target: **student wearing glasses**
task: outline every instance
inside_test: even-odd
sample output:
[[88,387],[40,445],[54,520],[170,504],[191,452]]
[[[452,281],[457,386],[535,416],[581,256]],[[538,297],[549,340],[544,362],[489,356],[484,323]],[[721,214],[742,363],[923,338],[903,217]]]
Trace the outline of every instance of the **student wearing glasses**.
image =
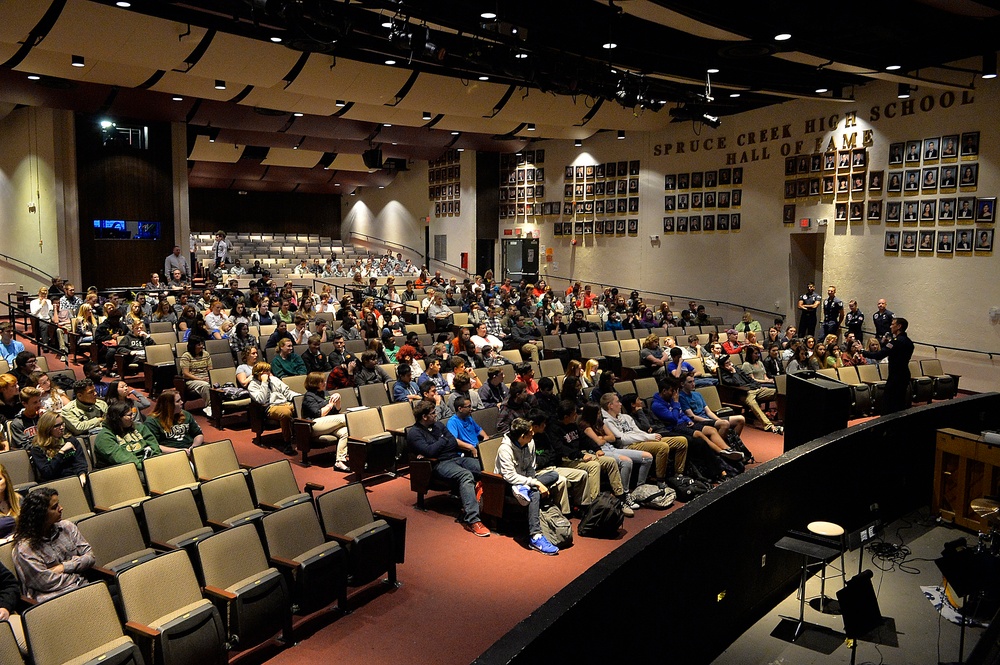
[[64,438],[66,433],[65,423],[60,413],[53,411],[46,411],[39,420],[36,435],[28,451],[38,479],[42,483],[74,476],[80,477],[81,483],[86,484],[87,461],[81,442],[75,437]]

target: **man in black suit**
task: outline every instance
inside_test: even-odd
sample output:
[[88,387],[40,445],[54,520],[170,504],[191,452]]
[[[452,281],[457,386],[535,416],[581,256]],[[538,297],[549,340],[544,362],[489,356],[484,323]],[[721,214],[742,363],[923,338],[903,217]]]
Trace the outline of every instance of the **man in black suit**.
[[878,361],[884,358],[888,357],[889,376],[886,382],[884,414],[892,413],[903,410],[906,406],[906,395],[910,387],[910,374],[908,364],[913,355],[914,345],[906,333],[908,322],[904,317],[893,318],[890,329],[893,338],[886,342],[879,351],[864,351],[863,356]]

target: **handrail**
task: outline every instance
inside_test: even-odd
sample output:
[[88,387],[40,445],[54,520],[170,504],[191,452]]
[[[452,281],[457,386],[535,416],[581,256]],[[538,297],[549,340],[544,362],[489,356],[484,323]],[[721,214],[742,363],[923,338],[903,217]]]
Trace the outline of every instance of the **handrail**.
[[0,258],[4,259],[8,261],[23,265],[31,271],[36,272],[46,277],[50,282],[56,277],[39,268],[20,259],[10,256],[6,254],[0,253]]
[[[687,301],[693,300],[702,303],[711,303],[717,306],[722,305],[762,314],[773,317],[788,318],[784,313],[727,301],[715,299],[703,299],[695,297],[673,294],[641,289],[633,289],[629,287],[615,284],[604,284],[596,282],[602,292],[604,288],[618,288],[620,292],[636,290],[641,294],[647,294],[672,300]],[[538,279],[556,279],[565,281],[572,284],[578,281],[585,281],[578,278],[572,278],[559,275],[546,274],[540,275]]]
[[375,242],[407,250],[423,258],[425,263],[428,264],[432,261],[447,267],[467,276],[471,274],[469,271],[450,263],[438,259],[425,256],[418,250],[411,247],[365,234],[354,231],[350,231],[350,235],[359,237],[368,242]]

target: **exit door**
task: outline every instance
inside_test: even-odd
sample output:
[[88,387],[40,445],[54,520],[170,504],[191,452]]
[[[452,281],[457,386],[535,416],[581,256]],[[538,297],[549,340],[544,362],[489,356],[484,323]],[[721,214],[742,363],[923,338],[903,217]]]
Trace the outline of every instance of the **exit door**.
[[506,240],[503,244],[503,255],[504,278],[510,278],[514,283],[523,279],[532,284],[537,281],[539,269],[539,239],[531,238]]

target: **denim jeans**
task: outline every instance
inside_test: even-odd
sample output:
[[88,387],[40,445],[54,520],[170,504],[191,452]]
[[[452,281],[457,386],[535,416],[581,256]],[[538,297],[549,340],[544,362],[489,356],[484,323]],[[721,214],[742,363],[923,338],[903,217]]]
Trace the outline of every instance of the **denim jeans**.
[[470,524],[480,521],[478,501],[476,497],[475,484],[481,474],[481,465],[478,458],[464,457],[439,461],[434,468],[434,474],[453,485],[457,486],[464,511],[463,522]]
[[[527,507],[528,513],[528,529],[529,537],[542,533],[539,514],[540,510],[541,496],[540,492],[536,487],[532,486],[529,490],[529,503]],[[559,476],[558,472],[552,471],[536,475],[536,479],[550,489],[550,498],[555,485],[559,480]]]
[[651,454],[638,450],[615,448],[609,444],[604,444],[602,448],[607,456],[612,456],[618,462],[622,484],[625,492],[629,492],[632,468],[635,463],[639,465],[637,480],[637,485],[645,484],[653,459]]

